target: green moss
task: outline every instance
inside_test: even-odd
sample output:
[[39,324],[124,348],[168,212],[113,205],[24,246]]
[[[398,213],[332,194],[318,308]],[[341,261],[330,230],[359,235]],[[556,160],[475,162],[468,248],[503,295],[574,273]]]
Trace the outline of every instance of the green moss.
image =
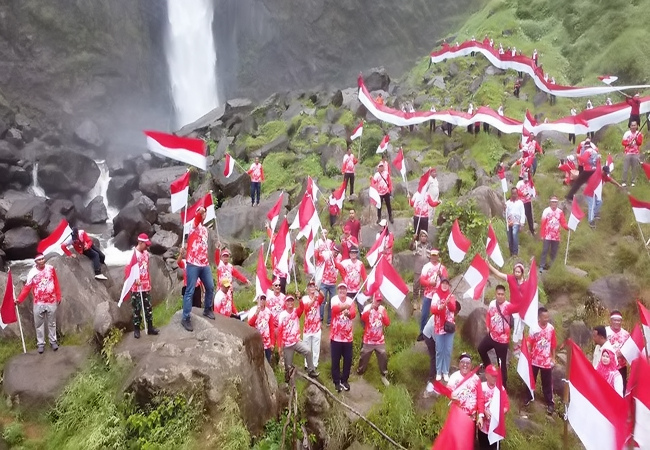
[[343,125],[350,131],[358,125],[358,120],[351,111],[346,109],[342,113],[337,122],[339,124]]
[[279,121],[271,121],[264,124],[259,127],[258,134],[255,136],[246,136],[244,139],[244,145],[250,150],[256,150],[265,145],[271,142],[282,135],[287,133],[287,124],[283,121],[277,120]]

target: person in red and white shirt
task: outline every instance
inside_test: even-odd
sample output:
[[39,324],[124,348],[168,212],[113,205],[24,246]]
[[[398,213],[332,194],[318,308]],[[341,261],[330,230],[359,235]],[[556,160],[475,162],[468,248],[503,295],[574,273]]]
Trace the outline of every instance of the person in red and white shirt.
[[203,316],[208,318],[214,320],[215,316],[213,310],[214,288],[214,283],[208,257],[208,230],[203,224],[206,211],[204,207],[198,207],[195,213],[195,217],[190,229],[187,240],[186,261],[187,284],[185,294],[183,298],[183,313],[181,324],[186,331],[193,332],[193,327],[191,321],[192,298],[197,281],[200,279],[205,289],[205,298]]
[[628,127],[630,127],[633,121],[640,125],[640,112],[641,100],[640,95],[637,91],[634,96],[630,96],[624,93],[622,94],[626,96],[625,102],[631,107],[630,114],[628,122]]
[[438,382],[442,377],[446,383],[449,381],[449,374],[455,329],[455,312],[457,308],[455,296],[451,293],[449,280],[446,278],[442,278],[440,284],[433,297],[430,310],[431,314],[435,316],[434,327],[434,339],[436,347],[436,368],[437,372],[436,379]]
[[281,313],[284,309],[286,296],[281,292],[279,279],[275,278],[272,284],[272,290],[267,293],[266,304],[267,308],[271,309],[271,313],[276,321]]
[[320,290],[324,296],[324,302],[320,305],[321,323],[325,317],[325,307],[327,304],[327,326],[330,326],[332,314],[331,313],[331,301],[336,295],[336,287],[338,279],[338,271],[335,264],[342,261],[342,257],[339,253],[340,249],[331,243],[325,245],[317,246],[315,250],[315,259],[317,266],[322,267],[322,277],[320,286]]
[[74,227],[70,236],[61,244],[61,248],[65,255],[76,258],[76,254],[69,251],[69,246],[72,245],[76,253],[82,254],[89,258],[92,261],[96,279],[103,280],[107,280],[107,277],[101,273],[101,264],[104,264],[105,256],[101,250],[95,246],[93,241],[89,235],[84,230],[80,230]]
[[275,323],[271,310],[266,305],[266,295],[260,295],[256,309],[248,318],[249,325],[257,329],[262,338],[265,356],[270,365],[275,339]]
[[620,372],[617,368],[616,356],[615,356],[614,352],[608,349],[604,349],[601,353],[600,359],[595,369],[621,397],[624,397],[624,385],[622,376]]
[[[313,359],[313,367],[317,370],[319,361],[321,338],[321,323],[320,308],[324,299],[324,295],[316,290],[315,282],[312,279],[307,286],[307,294],[302,297],[301,302],[305,316],[303,328],[303,343],[311,350]],[[305,368],[307,368],[307,361],[305,361]]]
[[409,197],[409,205],[414,208],[413,223],[416,237],[422,229],[428,233],[429,218],[431,209],[436,207],[441,203],[435,200],[426,192],[422,194],[415,193],[414,195]]
[[622,186],[625,187],[628,181],[628,171],[631,171],[631,186],[634,188],[638,169],[641,164],[640,155],[640,148],[643,143],[643,134],[638,129],[638,123],[635,121],[631,121],[629,128],[625,133],[622,140],[622,144],[624,147],[624,158],[622,182]]
[[[542,391],[547,404],[547,411],[550,415],[555,411],[553,396],[553,381],[552,370],[555,364],[557,343],[555,329],[549,322],[549,315],[548,310],[544,307],[540,307],[538,311],[538,322],[540,329],[528,336],[526,343],[528,346],[532,362],[533,376],[535,380],[541,371]],[[532,403],[532,397],[528,389],[526,392],[529,399],[528,404]]]
[[[365,281],[367,276],[365,267],[362,261],[358,259],[359,251],[358,247],[353,247],[350,251],[350,259],[343,260],[334,264],[341,275],[344,283],[347,287],[347,296],[353,299],[355,299],[361,286]],[[357,306],[359,314],[361,314],[361,307],[357,301]]]
[[[558,200],[556,196],[552,196],[548,207],[543,211],[541,219],[541,238],[543,241],[543,248],[540,261],[540,273],[544,270],[548,270],[556,258],[560,242],[560,227],[569,230],[568,225],[563,211],[558,206]],[[550,249],[550,261],[548,265],[545,263]]]
[[356,217],[356,213],[354,209],[349,210],[349,216],[348,220],[344,224],[344,229],[349,226],[350,231],[350,235],[358,241],[358,245],[361,245],[361,237],[360,235],[361,225],[360,221]]
[[[215,252],[215,260],[217,263],[217,278],[219,283],[223,280],[229,280],[232,285],[233,278],[235,278],[246,285],[250,286],[251,282],[229,262],[231,254],[227,248],[219,249],[222,245],[218,244],[218,248]],[[218,283],[218,289],[220,286]]]
[[569,191],[566,196],[567,201],[571,202],[574,196],[583,184],[584,185],[595,171],[597,166],[597,162],[600,157],[598,148],[591,142],[591,138],[588,137],[578,145],[576,152],[578,161],[579,173],[577,177],[573,182]]
[[231,281],[227,279],[224,279],[220,281],[220,287],[217,292],[214,299],[214,309],[215,313],[228,317],[239,314],[234,303],[232,286],[231,285]]
[[510,333],[511,331],[510,323],[512,318],[512,313],[516,311],[516,307],[506,300],[506,288],[502,285],[497,285],[495,291],[495,299],[489,305],[486,317],[486,324],[488,332],[477,348],[479,354],[485,367],[487,367],[491,362],[488,354],[489,350],[494,349],[498,363],[501,368],[503,386],[507,386],[507,355],[509,348]]
[[[337,296],[333,298],[331,307],[332,319],[330,334],[331,364],[331,374],[334,386],[338,392],[351,390],[348,382],[353,356],[353,321],[356,316],[356,310],[354,307],[354,300],[347,296],[347,287],[344,283],[340,283],[337,287]],[[343,359],[342,371],[341,368],[341,359]]]
[[381,246],[383,256],[389,264],[392,264],[393,256],[394,234],[388,230],[387,220],[383,219],[377,224],[382,228],[376,235],[376,241],[380,239],[381,234],[386,230],[386,234],[384,238],[384,241]]
[[430,315],[431,303],[435,293],[439,286],[441,279],[448,278],[447,268],[440,262],[440,253],[438,249],[433,249],[429,251],[429,262],[423,266],[419,278],[421,287],[424,287],[424,293],[422,301],[422,305],[420,321],[420,336],[418,336],[418,342],[425,338],[422,333]]
[[343,235],[341,238],[341,245],[340,243],[341,251],[342,260],[349,259],[350,249],[354,247],[359,247],[358,239],[351,235],[351,229],[347,224],[343,228]]
[[143,233],[138,236],[138,242],[134,250],[139,268],[139,279],[136,280],[131,291],[131,301],[133,314],[134,334],[134,338],[138,339],[140,336],[140,326],[142,322],[142,312],[144,311],[145,318],[147,325],[147,334],[152,335],[158,335],[159,331],[153,326],[153,319],[151,297],[151,283],[149,267],[149,262],[150,256],[148,248],[151,244],[147,234]]
[[291,370],[294,368],[293,363],[294,353],[297,352],[305,357],[308,367],[308,375],[314,379],[320,375],[314,370],[312,352],[300,339],[300,318],[304,310],[301,302],[297,309],[294,307],[295,299],[293,295],[288,295],[285,300],[285,308],[280,315],[278,319],[278,347],[283,355],[284,359],[285,373],[285,380],[288,384],[291,376]]
[[[183,285],[181,293],[181,300],[184,295],[186,290],[187,282],[186,261],[185,257],[186,249],[182,248],[179,253],[177,260],[177,264],[180,269],[183,270]],[[192,307],[196,307],[198,308],[202,307],[202,298],[203,290],[200,279],[197,281],[192,299]]]
[[629,332],[622,328],[622,322],[623,318],[621,312],[617,310],[613,310],[610,314],[610,325],[606,327],[607,338],[617,357],[618,368],[623,380],[623,387],[624,393],[627,385],[628,371],[626,360],[621,353],[620,350],[623,345],[630,337]]
[[251,179],[251,200],[252,206],[259,205],[260,198],[261,192],[261,183],[265,180],[263,168],[260,162],[259,157],[255,157],[255,161],[251,165],[247,172]]
[[518,194],[518,198],[523,202],[526,219],[531,235],[535,234],[532,204],[532,200],[536,197],[536,190],[530,176],[530,171],[523,172],[523,179],[517,182],[516,187]]
[[[491,417],[490,409],[492,400],[498,388],[497,384],[498,370],[494,365],[490,364],[486,366],[485,375],[487,380],[481,384],[482,393],[483,395],[485,420],[478,431],[478,441],[480,450],[497,450],[497,443],[491,444],[489,442],[488,436]],[[500,395],[503,400],[503,405],[504,413],[508,413],[510,407],[508,396],[505,387],[501,386]]]
[[33,296],[33,307],[34,323],[36,331],[37,347],[40,354],[44,353],[45,341],[45,323],[47,323],[48,333],[48,338],[53,351],[58,351],[58,344],[56,332],[56,310],[61,301],[61,291],[56,272],[53,266],[45,263],[45,259],[42,254],[38,254],[35,259],[35,266],[28,272],[26,283],[15,302],[22,303],[31,292]]
[[358,162],[357,158],[354,157],[351,146],[351,144],[348,148],[346,153],[343,158],[342,169],[341,168],[344,178],[344,180],[350,188],[349,195],[353,195],[354,193],[355,170],[355,166]]
[[485,403],[483,397],[483,393],[480,379],[472,370],[472,364],[470,355],[466,353],[462,353],[459,358],[459,370],[453,373],[449,379],[447,385],[452,391],[451,397],[465,413],[475,420],[479,429],[483,427]]
[[376,189],[380,197],[380,208],[377,209],[377,224],[382,220],[381,213],[383,205],[386,205],[389,220],[392,224],[393,222],[391,203],[391,195],[393,187],[391,177],[386,165],[383,161],[378,164],[376,172],[370,179],[371,186]]
[[361,349],[357,371],[357,375],[363,375],[367,368],[368,363],[373,352],[376,354],[382,383],[386,386],[390,385],[387,378],[388,370],[387,366],[388,360],[385,343],[384,328],[390,325],[390,320],[386,308],[381,305],[382,299],[381,291],[377,291],[373,296],[373,300],[371,304],[365,306],[361,315],[361,320],[366,325],[364,329],[362,350]]

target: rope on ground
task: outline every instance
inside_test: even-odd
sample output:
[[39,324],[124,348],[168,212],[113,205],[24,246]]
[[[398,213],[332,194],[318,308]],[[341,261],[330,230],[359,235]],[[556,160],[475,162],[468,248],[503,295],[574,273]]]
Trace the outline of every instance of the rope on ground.
[[372,422],[362,414],[353,408],[342,401],[324,385],[302,373],[297,373],[306,380],[316,386],[331,397],[335,401],[356,415],[364,421],[385,439],[397,448],[403,450],[407,450],[407,449],[395,441],[385,433],[378,427]]

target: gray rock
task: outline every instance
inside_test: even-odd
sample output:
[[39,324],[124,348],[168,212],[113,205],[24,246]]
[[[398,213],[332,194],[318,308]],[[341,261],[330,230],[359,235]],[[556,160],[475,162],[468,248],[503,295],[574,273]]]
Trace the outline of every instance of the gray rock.
[[454,191],[458,191],[460,188],[461,181],[459,177],[456,173],[438,171],[437,176],[439,188],[439,192],[441,196],[442,195]]
[[132,309],[127,307],[118,307],[116,302],[112,301],[103,301],[96,307],[93,322],[93,328],[95,335],[99,342],[103,342],[103,340],[109,333],[111,329],[116,328],[126,331],[133,331]]
[[448,75],[453,78],[459,74],[460,70],[455,62],[452,61],[449,65],[448,68]]
[[199,310],[194,310],[192,316],[194,333],[187,333],[180,325],[181,315],[180,311],[174,315],[169,324],[161,328],[160,335],[156,337],[153,344],[127,336],[116,350],[118,358],[131,361],[136,365],[125,382],[126,391],[134,393],[136,401],[142,405],[150,404],[157,392],[164,391],[172,395],[195,387],[195,395],[203,395],[208,414],[218,414],[219,406],[226,395],[234,395],[237,399],[244,424],[252,434],[256,434],[262,431],[266,421],[275,416],[278,406],[277,402],[278,388],[274,374],[265,359],[261,337],[254,329],[238,320],[218,316],[214,321],[204,318]]
[[38,178],[41,185],[47,194],[56,193],[74,194],[76,193],[84,195],[91,191],[95,185],[100,175],[100,170],[94,160],[83,154],[67,150],[48,150],[39,156]]
[[62,393],[65,386],[83,367],[90,355],[90,348],[78,346],[61,346],[56,353],[47,350],[42,356],[35,351],[31,351],[25,354],[20,354],[10,359],[4,367],[3,382],[3,391],[13,405],[25,411],[43,410],[52,407],[58,396]]
[[463,170],[465,168],[460,157],[457,155],[453,155],[448,159],[446,167],[449,171],[456,172]]
[[92,199],[83,212],[83,218],[85,222],[93,224],[107,223],[108,217],[107,210],[102,196],[97,196]]
[[138,186],[138,176],[134,174],[128,174],[126,175],[120,175],[114,176],[110,179],[107,191],[107,197],[109,204],[114,205],[118,208],[125,206],[131,199],[131,194]]
[[387,91],[389,90],[390,82],[391,82],[390,78],[383,67],[371,69],[370,74],[364,76],[364,82],[369,92],[378,91],[378,90]]
[[74,138],[79,144],[93,148],[102,148],[104,144],[104,140],[97,125],[91,119],[86,119],[74,130]]
[[555,145],[561,145],[563,146],[569,143],[568,134],[561,133],[556,131],[541,131],[538,136],[538,141],[543,144],[547,140],[551,141]]
[[361,106],[362,106],[358,98],[358,88],[349,88],[342,91],[343,99],[343,107],[353,112],[353,114],[357,114]]
[[505,73],[505,71],[494,66],[490,65],[485,69],[485,75],[490,76],[497,75],[501,75]]
[[592,334],[590,329],[584,322],[580,320],[576,320],[571,323],[569,327],[569,338],[573,340],[577,344],[582,347],[586,346],[586,345],[592,341]]
[[[216,212],[220,235],[224,237],[235,239],[242,241],[248,240],[253,232],[264,228],[267,213],[272,208],[279,198],[280,193],[278,192],[272,194],[267,198],[260,201],[260,206],[251,207],[249,198],[241,195],[226,200]],[[285,209],[288,202],[288,196],[284,195],[284,201]]]
[[272,153],[285,151],[288,147],[289,143],[289,139],[287,135],[281,135],[268,144],[253,152],[253,156],[258,156],[264,158]]
[[533,98],[533,103],[535,107],[539,107],[544,104],[548,100],[548,96],[547,93],[541,91],[537,93],[536,93],[534,97]]
[[171,199],[169,198],[160,198],[155,201],[156,210],[159,216],[166,213],[170,213],[171,203]]
[[176,246],[180,243],[181,239],[179,235],[173,232],[164,230],[160,230],[155,233],[151,238],[152,246],[151,244],[150,251],[154,254],[161,255],[165,253],[168,249]]
[[461,142],[453,141],[446,141],[443,147],[443,152],[444,156],[448,156],[451,153],[461,148],[462,148],[463,144]]
[[427,84],[429,86],[433,86],[439,89],[444,90],[446,87],[445,81],[443,76],[437,75],[432,78]]
[[0,163],[6,163],[12,165],[17,164],[21,157],[19,151],[12,145],[8,142],[0,139]]
[[36,254],[38,243],[41,241],[38,233],[34,228],[22,226],[17,228],[12,228],[5,232],[2,248],[6,254],[8,259],[13,260],[19,260],[33,258]]
[[139,188],[141,192],[153,200],[160,198],[166,198],[170,196],[170,187],[171,183],[186,173],[187,169],[183,166],[174,166],[170,167],[155,169],[151,169],[144,172],[140,175]]
[[623,311],[634,305],[635,299],[639,298],[639,287],[633,280],[629,279],[623,274],[612,274],[599,279],[590,284],[588,288],[588,294],[600,302],[601,305],[610,311],[616,309]]
[[180,215],[177,213],[163,213],[158,216],[157,222],[160,226],[162,230],[170,231],[175,233],[179,235],[182,233],[182,229]]
[[332,96],[330,101],[333,106],[337,108],[341,107],[343,104],[343,94],[341,90],[337,90]]
[[468,89],[471,94],[472,94],[476,93],[481,86],[483,82],[483,76],[479,76],[473,80]]
[[117,216],[113,219],[113,232],[116,237],[121,231],[125,231],[129,237],[129,242],[134,245],[138,234],[143,233],[147,233],[150,237],[153,233],[153,228],[152,224],[156,222],[157,216],[155,205],[152,200],[143,195],[128,203],[125,207],[121,209]]
[[[485,320],[487,314],[487,310],[482,304],[472,311],[466,318],[462,326],[461,333],[463,340],[474,348],[476,349],[487,333],[487,328]],[[464,308],[461,308],[461,315],[462,313]]]
[[505,201],[502,194],[487,186],[479,186],[460,199],[459,203],[465,203],[471,200],[475,201],[477,207],[482,213],[491,218],[496,217],[503,217],[503,213],[505,210]]
[[226,105],[224,104],[214,109],[195,121],[182,127],[176,134],[179,136],[187,136],[194,132],[203,133],[213,126],[222,119],[226,110]]
[[24,143],[21,131],[15,128],[11,128],[5,132],[5,140],[9,143],[18,148],[23,148]]
[[13,184],[18,184],[23,187],[26,187],[30,185],[32,181],[31,176],[23,167],[15,166],[10,166],[10,178]]

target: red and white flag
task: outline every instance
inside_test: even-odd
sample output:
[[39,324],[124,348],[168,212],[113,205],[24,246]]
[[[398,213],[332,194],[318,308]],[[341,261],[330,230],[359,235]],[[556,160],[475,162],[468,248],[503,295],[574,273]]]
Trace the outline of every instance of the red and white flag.
[[274,233],[279,219],[283,204],[283,198],[284,194],[282,191],[278,200],[269,212],[267,213],[267,217],[271,232]]
[[143,131],[147,138],[147,147],[152,152],[199,168],[205,171],[207,167],[206,149],[205,142],[200,139],[181,137],[171,134],[154,131]]
[[15,304],[15,295],[11,270],[9,270],[7,276],[7,282],[2,304],[0,307],[0,328],[5,329],[9,324],[18,322]]
[[633,364],[632,371],[637,374],[637,378],[631,390],[631,394],[634,404],[634,422],[633,434],[634,440],[640,449],[646,449],[650,448],[650,364],[645,358],[640,358]]
[[267,292],[271,289],[272,283],[268,278],[268,274],[267,269],[265,264],[264,245],[262,245],[259,250],[258,255],[258,260],[256,272],[256,298],[262,295],[267,295]]
[[572,203],[572,208],[570,216],[568,221],[568,225],[569,229],[575,232],[579,223],[584,217],[585,215],[578,204],[577,197],[574,196]]
[[56,253],[63,256],[62,246],[72,233],[72,231],[66,219],[64,218],[50,235],[46,238],[40,241],[37,247],[37,252],[46,255],[52,253]]
[[458,263],[462,262],[470,247],[471,243],[462,233],[459,226],[458,220],[457,218],[452,226],[448,241],[448,248],[450,259],[455,262]]
[[503,386],[501,377],[501,373],[499,370],[493,395],[489,405],[490,419],[488,430],[488,438],[490,445],[492,445],[506,438],[506,422],[505,418],[506,398],[504,394]]
[[617,76],[605,75],[603,76],[599,76],[598,79],[602,81],[604,83],[608,85],[610,85],[614,82],[617,81],[618,77]]
[[380,256],[383,252],[386,239],[388,235],[388,229],[384,228],[376,241],[367,253],[366,258],[371,267],[374,267],[378,260]]
[[604,377],[597,372],[578,346],[573,341],[569,340],[572,353],[569,371],[569,387],[570,399],[567,411],[567,418],[574,431],[587,450],[623,449],[628,433],[627,421],[629,411],[628,402],[615,391]]
[[639,309],[640,321],[642,329],[644,335],[647,348],[646,351],[650,356],[650,311],[639,301],[637,301],[638,309]]
[[650,203],[641,201],[636,199],[629,194],[629,199],[636,221],[639,223],[647,224],[650,223]]
[[308,190],[303,196],[297,213],[290,229],[295,230],[295,229],[299,230],[298,234],[296,237],[297,240],[304,236],[307,237],[312,230],[316,234],[320,228],[321,224],[313,200]]
[[223,173],[224,177],[228,178],[233,174],[235,166],[235,159],[230,155],[227,153],[225,153],[224,169]]
[[135,251],[135,248],[132,254],[132,258],[125,268],[125,279],[118,303],[119,308],[129,294],[132,288],[136,281],[140,280],[140,270]]
[[629,337],[620,348],[620,352],[630,364],[638,358],[642,356],[646,357],[644,336],[641,328],[639,324],[636,324],[631,332]]
[[307,239],[305,254],[304,259],[304,272],[307,274],[313,275],[316,273],[315,258],[315,244],[313,235],[313,231],[311,231]]
[[347,180],[343,180],[341,186],[332,193],[329,198],[329,206],[337,206],[341,211],[343,208],[343,204],[345,197],[345,193],[347,185]]
[[532,363],[532,359],[530,355],[528,350],[528,346],[525,341],[521,344],[521,349],[517,365],[517,372],[529,390],[532,397],[534,398],[534,396],[536,385],[536,380],[533,374]]
[[497,172],[497,175],[500,180],[501,186],[503,193],[507,193],[508,191],[508,183],[506,177],[506,171],[504,166],[501,166]]
[[606,161],[606,165],[609,169],[609,174],[613,173],[614,169],[614,165],[613,158],[611,154],[608,154]]
[[531,332],[535,332],[539,330],[538,317],[539,302],[538,279],[538,272],[535,259],[533,258],[530,269],[528,279],[523,283],[522,290],[521,302],[518,309],[518,313],[519,313],[523,322],[529,327]]
[[433,169],[430,168],[421,176],[418,184],[418,188],[416,193],[420,195],[424,195],[426,192],[428,188],[429,184],[431,180],[431,173]]
[[207,194],[185,210],[181,212],[181,219],[184,224],[184,232],[188,233],[192,226],[196,214],[196,210],[200,207],[204,207],[206,211],[203,223],[206,224],[212,220],[216,220],[216,212],[214,206],[211,192],[208,192]]
[[172,213],[177,212],[184,208],[188,206],[189,187],[190,177],[190,173],[188,170],[186,173],[176,180],[172,182],[170,186],[171,198],[171,206],[170,208]]
[[469,267],[464,275],[464,278],[469,285],[469,289],[464,293],[464,297],[470,297],[476,300],[480,299],[487,283],[489,276],[489,267],[486,261],[478,254],[476,254]]
[[646,176],[650,181],[650,164],[646,162],[642,162],[641,165],[643,170],[646,175]]
[[452,403],[449,413],[441,431],[434,442],[431,450],[474,450],[475,426],[474,422],[457,404]]
[[357,138],[361,138],[363,133],[363,128],[364,124],[363,119],[355,128],[352,133],[349,140],[353,141],[357,139]]
[[388,145],[390,139],[388,135],[385,135],[381,142],[380,142],[378,147],[376,153],[383,153],[387,151]]
[[277,234],[274,239],[272,251],[273,258],[275,262],[275,266],[277,270],[283,273],[289,273],[289,257],[291,250],[291,242],[288,222],[286,217],[281,224]]
[[371,181],[368,193],[369,197],[370,203],[378,209],[382,208],[381,207],[381,198],[375,185],[374,179],[371,179]]
[[395,269],[385,258],[381,259],[368,276],[367,283],[367,291],[360,301],[360,303],[365,303],[365,296],[371,298],[378,290],[395,309],[399,309],[406,297],[409,291],[408,287]]
[[591,197],[595,196],[599,199],[602,199],[602,190],[603,186],[602,173],[602,168],[600,159],[597,159],[596,169],[590,177],[587,182],[583,193],[585,197]]
[[404,158],[403,148],[401,146],[398,152],[398,153],[392,162],[393,166],[395,166],[398,170],[401,175],[404,182],[405,183],[407,182],[406,175],[407,170],[406,166],[406,162]]
[[488,227],[488,233],[486,245],[486,252],[488,257],[499,267],[503,267],[504,261],[493,227],[492,227],[491,222]]
[[318,193],[320,193],[320,191],[318,187],[310,175],[307,179],[306,193],[309,193],[312,197],[314,202],[316,202],[318,198]]

